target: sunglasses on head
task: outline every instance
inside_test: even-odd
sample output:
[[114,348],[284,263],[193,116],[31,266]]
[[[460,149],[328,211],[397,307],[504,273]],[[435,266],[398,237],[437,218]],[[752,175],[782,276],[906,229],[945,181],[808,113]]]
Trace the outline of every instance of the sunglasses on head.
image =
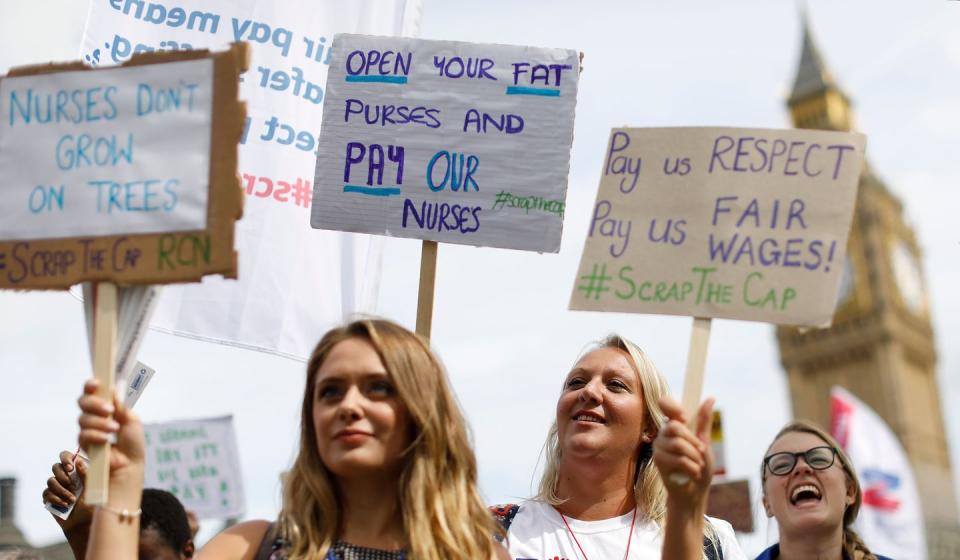
[[803,452],[781,452],[772,454],[764,458],[764,463],[771,474],[781,476],[789,475],[794,469],[800,457],[803,457],[807,465],[816,470],[823,470],[832,466],[835,461],[837,451],[833,447],[827,446],[815,447]]

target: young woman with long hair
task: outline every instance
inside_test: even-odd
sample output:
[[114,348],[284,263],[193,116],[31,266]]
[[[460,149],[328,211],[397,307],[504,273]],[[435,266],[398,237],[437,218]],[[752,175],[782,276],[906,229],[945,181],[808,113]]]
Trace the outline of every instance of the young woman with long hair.
[[861,506],[862,494],[858,479],[849,458],[832,436],[812,423],[804,421],[793,421],[781,429],[768,449],[761,465],[763,503],[767,517],[776,517],[779,533],[779,543],[773,545],[758,556],[757,560],[787,560],[815,558],[821,560],[890,560],[870,551],[852,527]]
[[[698,412],[697,426],[691,431],[682,408],[667,397],[666,383],[653,364],[635,344],[614,334],[583,355],[566,376],[556,408],[556,417],[545,444],[546,465],[536,497],[516,505],[500,506],[494,510],[508,529],[508,546],[512,557],[544,559],[560,558],[602,560],[666,558],[673,560],[699,560],[703,558],[744,559],[728,523],[717,520],[705,521],[704,511],[713,466],[708,443],[712,401],[706,401]],[[677,482],[665,486],[661,470]]]
[[[476,485],[477,471],[465,421],[449,387],[443,368],[424,340],[400,326],[385,320],[360,320],[328,332],[318,344],[309,361],[301,414],[300,448],[294,464],[284,478],[282,511],[277,522],[252,521],[239,524],[214,537],[197,556],[200,560],[363,560],[372,559],[463,560],[507,558],[505,550],[492,538],[502,531],[483,505]],[[115,403],[115,422],[106,417],[111,407],[93,395],[97,384],[90,382],[81,398],[81,445],[104,442],[111,431],[119,435],[111,460],[111,504],[97,511],[87,556],[89,560],[136,558],[135,534],[130,533],[139,506],[131,489],[143,484],[143,431],[135,416]]]

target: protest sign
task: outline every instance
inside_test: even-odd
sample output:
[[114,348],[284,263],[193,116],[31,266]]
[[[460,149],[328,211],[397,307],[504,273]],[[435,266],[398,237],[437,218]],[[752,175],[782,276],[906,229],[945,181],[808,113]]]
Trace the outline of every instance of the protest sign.
[[237,79],[244,66],[244,49],[239,45],[227,52],[158,53],[141,56],[118,68],[88,69],[79,63],[16,69],[0,81],[0,215],[0,288],[35,289],[64,289],[81,280],[110,281],[128,284],[152,284],[197,280],[208,273],[236,276],[236,254],[233,249],[233,224],[242,212],[242,195],[236,175],[237,147],[242,131],[244,109],[237,99]]
[[246,197],[243,219],[237,223],[238,280],[207,277],[201,283],[166,286],[150,327],[188,337],[260,350],[305,360],[324,331],[357,312],[374,313],[379,292],[381,238],[311,229],[309,220],[318,137],[333,35],[341,31],[389,35],[418,33],[422,0],[382,0],[374,3],[337,0],[314,2],[309,0],[214,2],[207,0],[95,0],[90,5],[82,46],[82,58],[90,65],[110,65],[125,62],[135,53],[203,48],[218,49],[235,41],[246,41],[251,51],[250,71],[241,78],[240,91],[248,110],[240,142],[238,171]]
[[712,414],[711,435],[710,434],[711,444],[711,448],[714,459],[714,469],[713,476],[722,478],[726,476],[726,468],[725,451],[722,422],[722,413],[718,410],[714,410]]
[[749,481],[744,479],[730,481],[724,480],[712,483],[709,490],[706,515],[724,520],[730,523],[736,532],[754,532],[754,527],[752,505],[750,498]]
[[144,487],[167,490],[176,496],[183,504],[186,509],[194,512],[201,518],[218,518],[237,517],[243,514],[245,506],[241,473],[232,416],[144,424],[146,445]]
[[717,128],[676,128],[672,129],[617,129],[612,132],[588,235],[570,303],[570,309],[653,313],[740,319],[792,325],[822,326],[830,323],[835,305],[864,152],[864,135],[816,130],[777,130]]
[[579,72],[578,54],[569,50],[337,34],[334,41],[318,152],[311,219],[313,227],[473,245],[551,252],[559,251]]
[[[79,281],[93,281],[93,372],[100,384],[97,395],[108,400],[112,394],[117,360],[118,284],[153,284],[193,281],[213,273],[235,278],[238,259],[233,249],[234,223],[241,216],[243,200],[237,177],[237,146],[243,131],[245,108],[238,100],[238,79],[249,63],[248,48],[239,42],[222,54],[203,51],[140,54],[118,68],[90,69],[80,62],[15,69],[0,81],[0,209],[0,288],[35,289],[65,289]],[[107,504],[109,443],[89,447],[90,467],[87,479],[88,504]],[[119,361],[128,370],[137,343],[131,343]]]

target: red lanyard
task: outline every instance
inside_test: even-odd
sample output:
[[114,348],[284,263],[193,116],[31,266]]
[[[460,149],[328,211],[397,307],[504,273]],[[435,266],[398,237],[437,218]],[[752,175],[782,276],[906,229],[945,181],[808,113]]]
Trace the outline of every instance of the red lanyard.
[[[574,532],[571,528],[565,517],[560,510],[555,507],[554,508],[560,516],[573,540],[580,551],[582,560],[589,560]],[[628,559],[630,547],[634,530],[637,512],[636,508],[634,508],[626,549],[624,556],[624,560]]]

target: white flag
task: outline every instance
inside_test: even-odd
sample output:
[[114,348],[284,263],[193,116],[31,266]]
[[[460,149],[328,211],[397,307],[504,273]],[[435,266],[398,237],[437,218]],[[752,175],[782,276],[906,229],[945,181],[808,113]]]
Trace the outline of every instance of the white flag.
[[831,432],[851,458],[861,484],[863,501],[855,528],[872,552],[900,560],[925,560],[927,556],[922,511],[913,473],[905,452],[889,426],[870,408],[847,391],[838,386],[831,389]]
[[[325,330],[353,313],[374,311],[379,287],[381,240],[375,237],[311,229],[310,224],[312,187],[329,56],[334,33],[417,36],[422,0],[239,0],[213,3],[205,0],[92,0],[80,55],[88,64],[104,66],[122,63],[137,52],[197,48],[222,49],[232,41],[247,41],[252,48],[251,66],[242,79],[241,96],[247,103],[248,117],[240,148],[238,173],[246,196],[243,219],[237,224],[236,245],[239,256],[239,280],[206,277],[202,283],[171,286],[165,289],[151,326],[167,332],[304,359]],[[185,251],[172,261],[178,266],[190,266],[191,259],[202,258],[196,251]]]

